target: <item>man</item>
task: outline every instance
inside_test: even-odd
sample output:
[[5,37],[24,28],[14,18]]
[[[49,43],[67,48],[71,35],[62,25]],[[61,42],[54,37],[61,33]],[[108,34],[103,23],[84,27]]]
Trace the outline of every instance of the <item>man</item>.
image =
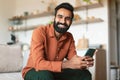
[[[54,23],[49,25],[43,26],[40,27],[34,30],[33,33],[32,37],[30,53],[27,65],[26,66],[23,70],[22,72],[24,80],[91,80],[91,75],[89,71],[88,72],[87,67],[89,67],[93,66],[93,58],[86,56],[83,57],[77,56],[75,48],[74,40],[72,34],[68,32],[67,31],[72,23],[72,20],[74,16],[73,10],[74,10],[72,6],[68,3],[62,3],[55,8],[55,12]],[[66,58],[66,60],[63,59]]]

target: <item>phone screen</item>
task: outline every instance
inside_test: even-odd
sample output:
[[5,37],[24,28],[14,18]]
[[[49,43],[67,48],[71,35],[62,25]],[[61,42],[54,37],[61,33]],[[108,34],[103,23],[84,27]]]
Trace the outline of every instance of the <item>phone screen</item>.
[[88,49],[85,55],[86,56],[88,56],[93,57],[94,53],[95,53],[96,49]]

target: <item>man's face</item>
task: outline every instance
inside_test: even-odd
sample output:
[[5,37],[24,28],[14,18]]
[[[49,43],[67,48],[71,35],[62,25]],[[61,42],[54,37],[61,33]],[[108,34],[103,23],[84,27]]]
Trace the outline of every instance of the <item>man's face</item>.
[[72,14],[69,10],[62,8],[58,10],[54,20],[54,26],[55,30],[59,33],[65,33],[69,28],[72,22]]

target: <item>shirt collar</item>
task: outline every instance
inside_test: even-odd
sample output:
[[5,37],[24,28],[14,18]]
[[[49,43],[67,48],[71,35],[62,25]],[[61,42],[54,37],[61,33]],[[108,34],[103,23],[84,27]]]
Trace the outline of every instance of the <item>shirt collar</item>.
[[50,28],[49,33],[50,38],[51,37],[55,37],[54,33],[54,29],[53,24],[50,24],[49,27]]

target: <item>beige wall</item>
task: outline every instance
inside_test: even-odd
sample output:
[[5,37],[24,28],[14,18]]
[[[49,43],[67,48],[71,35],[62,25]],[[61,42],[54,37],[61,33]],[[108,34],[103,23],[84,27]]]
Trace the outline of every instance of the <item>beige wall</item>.
[[8,25],[9,21],[8,23],[8,18],[14,15],[15,9],[15,0],[0,0],[0,44],[4,44],[10,41],[10,32],[8,32],[8,28],[9,24]]

